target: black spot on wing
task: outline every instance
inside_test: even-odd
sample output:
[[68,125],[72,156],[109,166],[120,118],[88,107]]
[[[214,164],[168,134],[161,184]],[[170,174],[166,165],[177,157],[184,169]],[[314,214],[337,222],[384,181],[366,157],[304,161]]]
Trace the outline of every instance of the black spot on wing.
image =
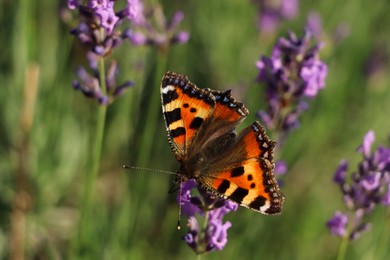
[[249,191],[246,189],[238,187],[230,196],[229,198],[230,198],[238,203],[242,203],[242,200],[247,196]]
[[223,194],[228,190],[230,186],[230,182],[226,180],[223,180],[222,182],[217,189],[218,192],[222,194]]
[[257,210],[260,210],[260,207],[264,206],[266,201],[266,198],[262,196],[259,196],[249,204],[249,207]]
[[202,119],[204,118],[196,117],[192,120],[192,121],[190,125],[190,128],[193,129],[198,129],[200,127],[204,120]]
[[185,128],[183,127],[179,127],[170,131],[171,133],[171,135],[173,138],[178,137],[182,135],[185,135],[186,133]]
[[179,97],[176,91],[177,90],[171,90],[166,93],[162,95],[163,101],[163,105],[165,105],[175,100]]
[[232,177],[237,177],[243,175],[245,171],[243,166],[238,167],[234,168],[231,172],[231,177],[234,178]]
[[166,121],[168,126],[172,123],[177,121],[183,118],[181,116],[181,112],[180,108],[177,108],[171,111],[164,112],[164,117],[165,115]]

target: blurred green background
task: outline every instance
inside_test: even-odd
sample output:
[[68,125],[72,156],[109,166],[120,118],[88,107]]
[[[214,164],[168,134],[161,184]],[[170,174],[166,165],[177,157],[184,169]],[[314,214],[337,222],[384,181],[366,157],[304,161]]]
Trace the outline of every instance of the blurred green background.
[[[191,38],[187,44],[172,47],[167,58],[167,69],[186,74],[199,86],[217,89],[233,89],[234,96],[245,103],[251,113],[242,125],[246,126],[256,119],[255,112],[264,107],[263,86],[255,82],[257,74],[255,63],[262,54],[269,55],[276,40],[291,30],[302,36],[308,13],[317,11],[322,19],[323,33],[321,39],[325,44],[320,57],[330,66],[325,89],[310,103],[310,107],[301,119],[301,127],[291,133],[277,157],[286,161],[289,167],[282,189],[286,197],[282,215],[274,217],[264,216],[243,208],[226,216],[232,225],[228,232],[229,244],[221,251],[208,254],[205,259],[332,259],[336,257],[340,240],[330,235],[325,224],[337,209],[344,210],[339,188],[331,182],[333,174],[341,158],[349,159],[352,172],[361,156],[354,151],[368,130],[375,130],[377,144],[387,144],[390,131],[390,88],[389,84],[390,22],[390,3],[386,0],[370,1],[300,1],[297,17],[289,21],[283,21],[274,34],[260,34],[256,25],[258,12],[250,0],[202,1],[161,1],[168,18],[178,9],[186,14],[181,28],[190,32]],[[79,221],[94,135],[97,104],[71,88],[77,64],[87,64],[81,47],[69,33],[70,26],[64,22],[66,1],[42,0],[38,1],[2,0],[0,6],[0,258],[23,256],[27,259],[55,259],[70,258],[72,245],[77,238]],[[167,194],[173,179],[168,175],[123,170],[121,165],[126,164],[175,171],[180,167],[169,149],[159,101],[159,85],[155,85],[155,67],[159,58],[151,47],[136,47],[127,42],[113,53],[120,66],[119,81],[132,79],[137,83],[108,108],[103,149],[99,173],[92,194],[91,216],[86,229],[87,241],[77,256],[84,259],[192,259],[196,256],[181,238],[187,228],[176,231],[178,208],[174,194]],[[388,214],[383,207],[371,214],[372,229],[350,245],[347,252],[347,259],[384,259],[390,255],[386,233],[390,233]],[[349,27],[349,35],[339,42],[332,41],[332,34],[341,23]],[[158,120],[151,123],[146,114],[150,109],[156,113]],[[145,157],[138,155],[149,143],[151,154]]]

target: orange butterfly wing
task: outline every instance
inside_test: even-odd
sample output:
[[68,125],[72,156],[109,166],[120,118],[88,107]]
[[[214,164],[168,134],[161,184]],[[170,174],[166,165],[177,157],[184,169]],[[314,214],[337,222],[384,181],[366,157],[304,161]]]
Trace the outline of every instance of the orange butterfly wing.
[[166,129],[168,134],[168,138],[172,149],[178,161],[182,161],[186,156],[188,149],[191,145],[199,129],[207,118],[212,114],[215,106],[215,98],[210,94],[208,90],[199,89],[195,85],[191,83],[185,75],[177,74],[173,72],[167,72],[162,79],[161,90],[161,97],[163,113],[166,125]]
[[[223,168],[220,165],[211,167],[222,170],[216,171],[206,175],[204,181],[210,190],[210,187],[227,198],[253,210],[258,211],[264,214],[277,214],[281,212],[282,207],[284,200],[284,196],[280,191],[274,175],[273,149],[275,145],[266,135],[263,128],[258,122],[254,122],[252,125],[242,131],[235,144],[228,153],[235,154],[235,157],[241,158],[245,157],[245,159],[239,162],[234,162]],[[245,153],[241,156],[237,156],[237,153]],[[232,156],[229,160],[234,160],[234,156]]]

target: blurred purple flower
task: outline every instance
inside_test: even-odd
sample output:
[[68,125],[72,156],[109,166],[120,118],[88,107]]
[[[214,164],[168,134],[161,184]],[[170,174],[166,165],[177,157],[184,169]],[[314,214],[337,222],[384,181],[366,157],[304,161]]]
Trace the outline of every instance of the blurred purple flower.
[[[124,89],[132,86],[135,84],[131,81],[128,81],[118,86],[115,84],[115,80],[116,74],[108,74],[108,77],[106,79],[107,94],[105,95],[102,94],[101,88],[98,75],[91,75],[82,67],[78,67],[76,71],[76,76],[77,74],[78,80],[73,81],[73,86],[75,90],[79,90],[87,97],[95,99],[102,105],[106,105],[110,103],[112,99],[122,94]],[[116,63],[112,62],[111,67],[116,66]]]
[[[183,236],[183,240],[198,254],[200,254],[215,250],[222,250],[227,242],[227,231],[231,226],[230,222],[223,223],[223,217],[228,213],[232,211],[236,211],[239,206],[235,203],[224,199],[212,194],[198,186],[195,180],[191,179],[183,183],[182,184],[182,192],[177,195],[177,200],[181,205],[183,214],[188,215],[188,230],[187,234]],[[207,225],[205,230],[200,230],[196,215],[201,216],[206,218]],[[191,191],[197,191],[198,195],[192,195]]]
[[299,127],[299,116],[309,107],[305,100],[308,98],[313,98],[317,95],[319,90],[323,89],[325,85],[325,80],[327,73],[327,65],[318,59],[318,54],[322,44],[311,44],[311,35],[307,30],[303,37],[299,39],[294,33],[289,33],[287,38],[280,38],[274,48],[271,57],[262,56],[256,65],[259,70],[257,80],[265,84],[266,88],[265,93],[267,103],[267,107],[266,111],[259,111],[258,115],[262,122],[269,128],[275,130],[281,134],[279,142],[293,129]]
[[331,233],[336,236],[345,236],[347,232],[346,231],[347,226],[348,222],[348,216],[338,211],[336,211],[332,218],[327,222],[327,225],[330,230]]
[[339,166],[336,171],[334,175],[333,180],[334,182],[340,185],[344,185],[346,176],[346,174],[348,167],[348,162],[346,160],[342,160],[339,165]]
[[141,0],[127,0],[127,5],[125,9],[124,14],[127,18],[135,24],[138,25],[139,25],[145,22],[143,3],[142,4]]
[[384,206],[390,206],[390,182],[389,182],[387,187],[387,191],[383,196],[381,201]]
[[[377,205],[381,204],[385,206],[390,206],[390,148],[380,146],[373,152],[371,152],[375,136],[373,131],[369,131],[364,137],[362,145],[358,147],[357,151],[363,155],[363,159],[358,165],[358,170],[351,175],[351,180],[348,184],[346,181],[347,163],[344,159],[340,164],[335,173],[333,179],[339,186],[343,194],[344,202],[347,208],[354,216],[351,227],[347,234],[351,240],[358,238],[361,234],[369,229],[372,224],[363,221],[364,217],[368,215],[375,209]],[[337,235],[332,229],[336,224],[329,226],[330,220],[328,224],[332,234]]]
[[288,168],[287,169],[287,165],[284,161],[280,160],[275,163],[275,170],[274,168],[275,175],[282,175],[286,173]]
[[339,43],[346,38],[350,34],[350,30],[349,26],[345,23],[341,23],[335,27],[330,35],[323,31],[322,21],[321,17],[319,13],[315,11],[311,11],[308,16],[307,18],[306,25],[307,30],[311,33],[316,40],[325,39],[329,40],[330,41],[330,45]]
[[183,239],[197,254],[198,252],[199,238],[199,231],[200,233],[199,225],[197,220],[194,216],[190,216],[189,215],[187,227],[188,225],[188,230],[187,234],[183,236]]
[[362,152],[365,157],[367,157],[370,155],[371,147],[375,139],[375,135],[373,131],[369,131],[365,136],[362,145],[358,147],[357,151],[360,152]]
[[98,17],[99,22],[98,24],[102,27],[107,30],[107,33],[111,33],[119,20],[119,17],[117,17],[114,11],[113,7],[113,3],[112,1],[112,5],[108,5],[107,7],[101,8],[96,8],[94,14],[97,18]]
[[306,26],[307,28],[311,33],[315,39],[319,40],[323,31],[322,30],[322,23],[321,18],[318,12],[317,12],[311,11],[313,12],[310,12],[307,18]]
[[[167,20],[161,6],[156,5],[150,11],[147,16],[142,16],[142,22],[136,23],[136,31],[133,31],[128,34],[128,37],[131,43],[135,45],[145,45],[156,46],[162,50],[165,50],[169,45],[174,44],[183,44],[189,41],[190,36],[188,32],[184,31],[179,31],[178,29],[184,18],[184,13],[180,11],[175,12],[171,20]],[[138,1],[128,1],[131,2],[140,2]],[[138,8],[141,10],[144,8]]]
[[67,0],[67,4],[69,9],[73,10],[77,8],[79,4],[78,2],[80,1],[77,0]]
[[283,0],[279,1],[271,0],[253,0],[254,4],[258,7],[259,11],[259,21],[258,25],[259,29],[263,32],[269,33],[273,33],[277,28],[282,20],[290,20],[294,18],[297,14],[298,10],[298,0]]

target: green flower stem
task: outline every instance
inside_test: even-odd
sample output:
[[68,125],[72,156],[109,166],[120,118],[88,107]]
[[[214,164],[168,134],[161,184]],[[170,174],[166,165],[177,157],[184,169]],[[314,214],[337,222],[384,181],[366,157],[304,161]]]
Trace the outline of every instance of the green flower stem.
[[[345,235],[347,236],[344,236],[341,242],[338,253],[337,258],[337,260],[341,260],[345,259],[345,256],[346,252],[349,242],[349,235]],[[347,234],[349,234],[348,232]]]
[[150,157],[154,140],[154,135],[147,134],[146,129],[152,129],[153,131],[157,128],[158,118],[161,114],[160,103],[160,95],[159,91],[162,77],[166,70],[167,64],[167,51],[151,49],[153,53],[157,52],[156,59],[156,64],[154,72],[154,79],[151,87],[146,89],[143,94],[149,97],[150,105],[146,107],[145,115],[143,123],[143,132],[140,138],[138,156],[136,164],[138,166],[145,166],[148,162],[151,164]]
[[348,224],[346,229],[346,233],[343,237],[341,243],[339,247],[338,255],[337,256],[337,260],[344,260],[345,258],[346,253],[348,245],[349,245],[349,241],[351,233],[351,231],[353,228],[353,223],[355,220],[353,219],[354,217],[353,213],[349,213],[348,216]]
[[377,250],[376,255],[377,259],[386,259],[386,256],[388,252],[388,248],[390,237],[390,209],[388,209],[384,220],[382,224],[383,228],[382,226],[381,232],[379,238]]
[[196,256],[196,260],[201,260],[203,255],[204,254],[197,254]]
[[[105,123],[107,107],[106,105],[102,105],[97,108],[97,117],[95,137],[91,160],[90,162],[91,164],[90,168],[91,170],[87,176],[86,184],[84,194],[84,199],[82,207],[81,217],[81,221],[79,223],[79,234],[76,245],[76,253],[80,250],[81,246],[85,246],[87,243],[87,234],[89,229],[91,210],[91,201],[92,193],[95,181],[97,177],[99,170],[101,154],[103,142]],[[99,59],[99,70],[101,91],[103,96],[106,95],[105,68],[104,59]]]

